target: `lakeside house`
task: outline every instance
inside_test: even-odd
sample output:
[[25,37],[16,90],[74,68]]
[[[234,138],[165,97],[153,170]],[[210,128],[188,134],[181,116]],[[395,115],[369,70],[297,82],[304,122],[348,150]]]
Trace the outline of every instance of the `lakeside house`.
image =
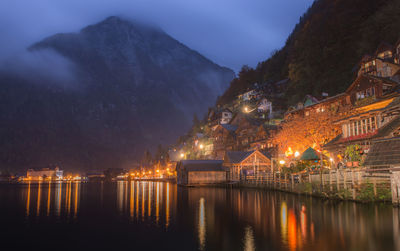
[[227,172],[223,166],[223,160],[181,160],[177,165],[177,185],[191,185],[214,184],[223,183],[227,181]]

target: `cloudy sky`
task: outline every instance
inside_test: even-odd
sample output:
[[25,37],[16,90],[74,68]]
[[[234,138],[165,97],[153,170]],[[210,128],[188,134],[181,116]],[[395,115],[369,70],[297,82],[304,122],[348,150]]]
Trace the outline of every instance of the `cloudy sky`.
[[313,2],[313,0],[107,0],[0,0],[0,60],[9,57],[25,48],[34,42],[55,33],[66,32],[76,32],[85,26],[99,21],[109,16],[113,15],[152,22],[160,26],[169,34],[189,47],[198,51],[218,64],[226,66],[238,71],[244,63],[254,67],[259,61],[267,59],[272,51],[281,47],[301,16]]

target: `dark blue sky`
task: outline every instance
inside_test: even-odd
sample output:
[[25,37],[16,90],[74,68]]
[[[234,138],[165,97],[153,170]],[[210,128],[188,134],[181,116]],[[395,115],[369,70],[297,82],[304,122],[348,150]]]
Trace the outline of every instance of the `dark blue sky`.
[[300,17],[312,3],[314,0],[107,0],[0,0],[0,59],[8,57],[28,46],[34,42],[52,34],[62,32],[74,32],[89,24],[95,23],[109,16],[114,15],[148,21],[152,22],[162,27],[165,31],[178,40],[201,53],[218,64],[229,67],[237,71],[245,64],[255,66],[259,61],[267,59],[273,50],[281,48]]

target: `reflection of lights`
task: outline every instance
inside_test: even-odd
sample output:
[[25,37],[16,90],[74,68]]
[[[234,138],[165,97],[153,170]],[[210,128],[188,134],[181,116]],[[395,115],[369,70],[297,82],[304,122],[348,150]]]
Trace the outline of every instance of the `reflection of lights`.
[[205,207],[204,198],[200,198],[199,205],[199,216],[198,233],[200,248],[198,249],[202,250],[205,250],[206,230],[205,213]]
[[288,244],[290,248],[290,250],[296,250],[297,246],[297,224],[295,215],[293,209],[290,209],[288,215]]
[[78,205],[79,201],[78,197],[79,193],[78,193],[80,185],[79,181],[78,183],[77,181],[75,184],[75,192],[74,207],[74,217],[77,217]]
[[303,204],[301,212],[301,223],[300,221],[301,227],[301,232],[304,239],[307,238],[307,221],[306,208]]
[[298,157],[300,154],[297,150],[294,154],[295,157]]
[[48,190],[47,205],[47,216],[49,216],[50,210],[51,193],[51,181],[49,181],[48,186]]
[[145,203],[144,205],[145,199],[145,188],[144,184],[141,184],[142,188],[142,194],[141,198],[142,202],[142,213],[141,211],[142,215],[141,213],[142,218],[142,222],[144,220],[145,208]]
[[148,184],[148,216],[151,216],[151,200],[152,202],[151,197],[152,197],[151,194],[152,186],[151,188],[152,183],[150,181]]
[[279,162],[282,166],[283,164],[284,166],[285,162],[284,160],[280,160]]
[[254,251],[255,249],[254,238],[254,234],[252,228],[249,226],[248,225],[245,229],[244,244],[244,250],[247,251]]
[[281,232],[283,240],[286,241],[287,235],[287,207],[286,202],[282,202],[281,207]]
[[41,182],[39,182],[38,185],[38,189],[37,204],[37,216],[39,216],[40,212],[41,196]]
[[28,185],[27,200],[26,211],[26,215],[29,216],[30,210],[30,196],[31,184],[29,181]]
[[56,212],[58,216],[60,215],[61,211],[61,207],[62,191],[62,184],[61,182],[57,182],[56,189]]
[[156,191],[156,220],[157,224],[159,220],[159,188],[160,184],[161,183],[157,182]]
[[166,225],[167,229],[169,225],[169,219],[170,221],[169,216],[169,195],[170,191],[169,187],[169,183],[167,183],[166,196]]
[[131,185],[130,194],[130,219],[133,220],[134,212],[134,184],[132,181]]
[[123,211],[123,203],[124,189],[124,185],[123,181],[118,181],[117,184],[117,202],[118,208],[121,214]]

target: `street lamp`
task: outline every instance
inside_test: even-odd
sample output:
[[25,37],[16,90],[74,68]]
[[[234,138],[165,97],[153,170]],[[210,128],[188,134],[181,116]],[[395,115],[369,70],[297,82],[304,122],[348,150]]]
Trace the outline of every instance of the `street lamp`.
[[284,160],[280,160],[279,162],[282,166],[283,164],[284,166],[285,162]]
[[294,154],[295,157],[298,157],[300,154],[297,150]]
[[200,149],[203,149],[204,147],[203,143],[202,145],[201,143],[199,146]]

